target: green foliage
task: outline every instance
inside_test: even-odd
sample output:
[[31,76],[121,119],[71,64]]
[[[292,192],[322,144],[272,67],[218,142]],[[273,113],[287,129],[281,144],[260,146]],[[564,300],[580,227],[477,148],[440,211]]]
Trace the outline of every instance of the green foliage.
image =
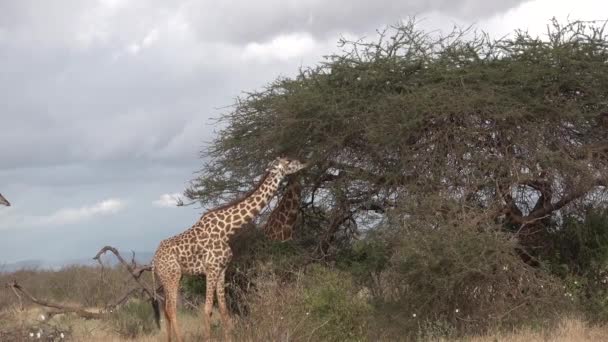
[[314,266],[307,272],[304,284],[303,303],[306,310],[306,315],[310,315],[311,319],[308,323],[309,327],[317,326],[313,339],[327,341],[353,341],[364,340],[367,333],[368,322],[373,309],[367,302],[365,298],[357,295],[358,291],[350,275],[346,273],[325,268],[321,266]]
[[135,338],[139,336],[151,334],[157,330],[152,307],[150,303],[146,301],[135,300],[131,300],[112,313],[110,317],[110,322],[115,331],[122,336],[128,338]]
[[390,265],[383,274],[382,281],[383,301],[382,306],[389,316],[397,317],[404,334],[418,332],[421,326],[441,323],[443,327],[458,333],[481,333],[490,327],[510,327],[531,322],[549,320],[556,312],[570,307],[558,280],[524,263],[515,252],[515,242],[509,234],[501,233],[493,229],[480,230],[462,226],[444,226],[433,227],[403,228],[399,236],[399,244],[390,260]]
[[184,275],[181,280],[181,286],[180,288],[182,296],[187,300],[193,304],[197,306],[202,304],[205,300],[206,286],[206,278],[202,275]]
[[553,246],[552,251],[554,253],[553,262],[560,265],[554,270],[563,275],[570,274],[583,275],[581,276],[597,275],[606,269],[608,265],[608,210],[589,210],[582,218],[577,215],[569,215],[564,218],[564,224],[553,232],[551,236]]
[[383,243],[376,239],[364,239],[366,240],[355,241],[350,248],[340,250],[336,257],[336,267],[341,270],[350,273],[356,281],[367,286],[372,286],[375,277],[379,275],[386,267],[390,254],[389,248]]
[[[307,160],[312,166],[303,172],[302,226],[296,243],[276,244],[254,234],[237,243],[229,280],[233,309],[241,313],[256,311],[236,307],[259,289],[256,281],[264,274],[273,274],[278,284],[290,284],[310,260],[335,261],[337,270],[312,268],[303,284],[304,300],[294,294],[292,314],[297,316],[300,304],[315,314],[301,324],[321,338],[337,339],[340,334],[359,340],[369,310],[399,330],[394,336],[420,337],[425,326],[439,334],[482,332],[492,326],[507,327],[550,320],[559,309],[571,309],[571,298],[573,278],[557,279],[544,268],[523,263],[521,255],[546,256],[556,251],[568,277],[583,277],[579,270],[598,268],[605,256],[601,219],[591,230],[573,227],[571,218],[551,227],[568,213],[582,218],[581,204],[598,209],[607,203],[608,163],[608,101],[608,37],[601,24],[581,22],[561,24],[553,20],[544,40],[522,31],[501,39],[458,30],[444,35],[420,31],[414,21],[388,28],[373,41],[341,41],[342,53],[331,56],[291,78],[278,78],[263,89],[243,96],[219,121],[224,125],[216,140],[203,152],[206,164],[185,195],[205,206],[239,195],[261,174],[271,159],[283,154]],[[535,250],[534,230],[549,237],[555,231],[578,232],[576,236],[559,236]],[[365,288],[371,288],[373,308],[364,302],[346,303]],[[382,231],[384,238],[353,241],[363,227],[367,233]],[[282,307],[279,311],[292,322],[300,322]],[[574,285],[587,287],[589,277]]]
[[545,260],[551,271],[563,278],[567,285],[566,289],[571,297],[578,302],[587,313],[590,319],[597,321],[606,321],[608,317],[608,289],[606,285],[608,278],[608,209],[591,209],[586,212],[584,216],[572,215],[565,216],[563,226],[553,231],[550,236],[552,244],[551,254]]
[[[550,22],[547,38],[541,39],[522,31],[498,40],[469,31],[456,30],[443,35],[421,31],[412,21],[386,29],[375,40],[341,41],[342,52],[328,57],[317,65],[302,70],[294,77],[277,79],[259,91],[247,93],[219,120],[224,126],[213,143],[204,150],[205,165],[186,193],[189,198],[208,205],[242,193],[276,156],[284,154],[306,160],[313,165],[304,172],[303,234],[311,245],[320,245],[327,256],[328,244],[347,246],[368,215],[382,215],[407,203],[416,204],[434,195],[436,209],[457,199],[465,209],[474,208],[484,214],[484,224],[500,223],[519,228],[523,222],[534,221],[542,230],[540,218],[556,219],[559,209],[572,209],[588,194],[607,191],[599,185],[608,183],[608,160],[605,144],[608,139],[608,92],[608,69],[604,66],[608,55],[608,36],[601,23],[572,22],[562,25],[556,21]],[[414,210],[400,213],[405,217],[429,218],[436,213]],[[606,196],[594,196],[590,205],[596,207],[606,203]]]

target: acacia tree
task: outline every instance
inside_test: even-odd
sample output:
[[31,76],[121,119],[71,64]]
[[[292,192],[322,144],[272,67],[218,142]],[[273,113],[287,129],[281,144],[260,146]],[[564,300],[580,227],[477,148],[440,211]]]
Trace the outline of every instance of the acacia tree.
[[518,30],[513,36],[495,40],[471,30],[456,30],[444,37],[418,30],[414,21],[381,31],[374,42],[341,40],[342,53],[329,56],[317,66],[301,70],[296,77],[277,79],[260,91],[248,93],[239,99],[231,111],[218,119],[225,125],[215,140],[203,153],[205,165],[186,192],[187,197],[206,205],[234,196],[249,186],[275,156],[282,154],[309,160],[315,165],[305,175],[306,200],[302,203],[305,227],[317,227],[323,233],[315,235],[324,249],[341,238],[350,237],[369,213],[406,219],[414,216],[429,224],[438,219],[462,223],[475,227],[497,222],[516,233],[527,248],[536,246],[549,226],[556,224],[564,211],[576,212],[582,206],[600,207],[606,203],[608,176],[608,37],[601,23],[575,22],[562,25],[552,20],[546,35],[540,38]]

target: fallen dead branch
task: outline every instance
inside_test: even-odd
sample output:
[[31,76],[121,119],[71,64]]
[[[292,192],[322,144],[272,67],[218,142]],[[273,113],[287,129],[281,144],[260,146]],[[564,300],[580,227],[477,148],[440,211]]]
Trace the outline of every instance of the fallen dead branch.
[[7,283],[7,286],[17,293],[19,293],[35,304],[42,306],[59,310],[59,312],[56,311],[52,314],[65,313],[74,313],[84,318],[89,319],[98,319],[103,317],[105,313],[93,312],[89,311],[79,306],[68,305],[60,304],[36,298],[15,281]]
[[99,257],[109,251],[113,253],[119,261],[129,272],[133,278],[141,288],[148,296],[149,298],[153,298],[153,292],[150,286],[143,281],[140,277],[144,271],[151,271],[152,269],[150,265],[137,266],[133,255],[131,263],[126,262],[120,254],[116,248],[109,246],[105,246],[99,251],[93,259],[97,261],[103,268],[104,266]]
[[[113,302],[109,304],[100,312],[93,312],[81,306],[59,304],[50,301],[37,298],[15,281],[10,282],[5,285],[13,290],[13,292],[19,301],[21,310],[23,310],[23,297],[27,298],[31,302],[44,307],[50,308],[55,310],[47,312],[49,318],[57,314],[74,313],[86,319],[99,319],[104,317],[128,301],[128,299],[137,294],[147,297],[152,301],[155,296],[157,300],[164,300],[163,296],[158,293],[163,289],[160,287],[153,291],[153,288],[140,277],[145,271],[152,271],[151,265],[137,265],[134,253],[132,254],[131,262],[127,262],[121,255],[116,248],[109,246],[105,246],[97,253],[93,259],[97,261],[103,269],[105,267],[101,261],[101,256],[107,252],[111,252],[125,268],[138,285],[125,293]],[[197,309],[197,306],[190,302],[184,300],[183,303],[193,309]]]
[[[137,265],[133,251],[130,264],[122,257],[116,248],[109,246],[105,246],[99,251],[93,259],[97,261],[103,268],[104,266],[100,259],[102,255],[109,251],[114,254],[119,261],[129,272],[135,281],[139,284],[142,291],[152,300],[154,297],[158,300],[164,300],[163,296],[158,293],[162,290],[162,287],[157,287],[156,291],[152,291],[152,288],[147,283],[140,279],[141,275],[146,271],[152,271],[152,267],[149,265]],[[195,304],[182,298],[183,304],[195,310],[199,308]]]
[[[151,271],[151,266],[147,265],[140,266],[135,263],[134,254],[132,257],[131,263],[127,263],[117,250],[110,246],[104,246],[96,255],[94,259],[98,261],[102,268],[104,267],[100,259],[101,255],[108,251],[112,252],[120,262],[125,267],[136,282],[138,286],[131,289],[113,302],[105,307],[103,311],[97,312],[90,311],[81,306],[61,304],[35,297],[21,285],[15,281],[7,283],[6,286],[11,289],[19,301],[21,310],[23,310],[23,297],[27,298],[31,302],[44,307],[56,309],[47,313],[48,317],[60,314],[73,313],[85,319],[99,319],[105,317],[106,315],[127,302],[128,299],[139,293],[151,299],[153,297],[150,287],[141,279],[141,275],[146,271]],[[162,299],[157,293],[156,297]]]

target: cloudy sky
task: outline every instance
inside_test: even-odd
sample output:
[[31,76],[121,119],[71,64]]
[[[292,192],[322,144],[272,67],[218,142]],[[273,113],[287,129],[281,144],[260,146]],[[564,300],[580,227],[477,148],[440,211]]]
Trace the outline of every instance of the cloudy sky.
[[0,209],[0,264],[27,259],[56,259],[90,257],[103,245],[110,244],[126,250],[153,251],[160,240],[190,227],[201,214],[201,207],[175,207],[175,201],[201,164],[198,154],[213,137],[218,128],[210,119],[219,115],[241,92],[258,88],[280,75],[291,76],[299,67],[315,64],[324,55],[336,50],[336,42],[340,35],[352,37],[372,37],[375,29],[415,14],[426,29],[447,29],[454,24],[473,24],[495,35],[502,35],[522,27],[541,34],[551,17],[591,20],[607,19],[608,3],[604,0],[450,0],[370,1],[270,0],[256,1],[66,0],[62,1],[0,0],[0,191],[14,206]]

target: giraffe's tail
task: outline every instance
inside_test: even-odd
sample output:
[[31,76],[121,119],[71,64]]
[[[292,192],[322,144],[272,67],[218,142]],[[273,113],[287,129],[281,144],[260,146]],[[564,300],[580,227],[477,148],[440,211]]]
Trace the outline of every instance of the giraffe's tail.
[[154,268],[154,264],[152,264],[152,279],[153,287],[152,292],[153,290],[153,295],[151,300],[152,308],[153,306],[154,316],[155,322],[159,330],[160,328],[160,303],[157,297],[156,293],[155,272]]

